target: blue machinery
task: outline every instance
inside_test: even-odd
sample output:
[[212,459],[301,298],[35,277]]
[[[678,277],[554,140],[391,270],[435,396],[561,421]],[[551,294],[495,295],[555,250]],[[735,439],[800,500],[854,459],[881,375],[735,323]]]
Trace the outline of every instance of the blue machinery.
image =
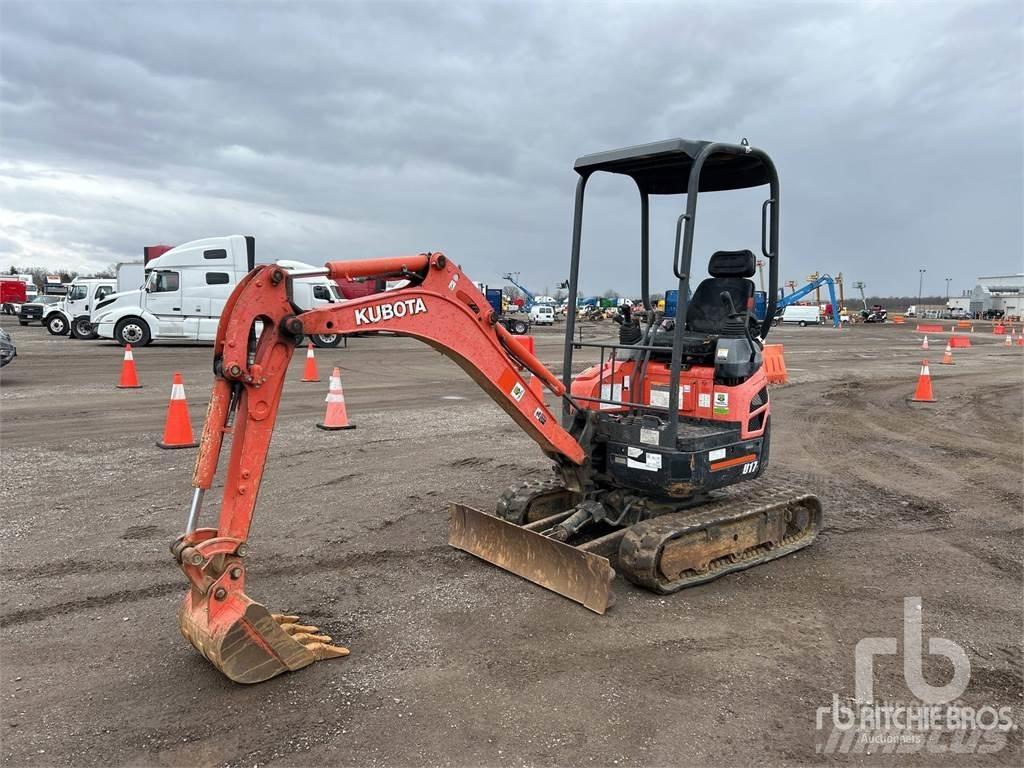
[[514,279],[511,273],[507,273],[503,275],[503,279],[505,279],[522,292],[526,300],[523,309],[528,312],[534,305],[536,303],[536,299],[535,295]]

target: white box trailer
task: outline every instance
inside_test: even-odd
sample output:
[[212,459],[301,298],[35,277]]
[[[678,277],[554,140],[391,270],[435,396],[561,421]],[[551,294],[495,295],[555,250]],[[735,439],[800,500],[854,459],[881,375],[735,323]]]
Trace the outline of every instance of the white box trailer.
[[128,262],[118,264],[117,269],[117,292],[119,293],[142,288],[146,282],[145,265],[141,262]]
[[[100,337],[113,339],[124,345],[144,346],[154,340],[214,341],[223,306],[239,281],[255,267],[255,244],[252,236],[233,235],[192,241],[168,250],[145,264],[146,280],[141,288],[113,294],[97,304],[92,317],[93,328]],[[320,277],[295,280],[295,304],[304,310],[341,300],[337,287],[332,281]],[[313,342],[323,346],[337,345],[340,336],[313,337]],[[286,269],[314,269],[311,265],[300,262],[281,262]]]

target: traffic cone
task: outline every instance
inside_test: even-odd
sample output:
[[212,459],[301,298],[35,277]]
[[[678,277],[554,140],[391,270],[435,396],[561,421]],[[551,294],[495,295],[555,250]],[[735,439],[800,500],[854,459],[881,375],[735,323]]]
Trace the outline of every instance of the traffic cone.
[[304,371],[301,382],[319,382],[320,380],[315,358],[313,344],[309,343],[308,345]]
[[340,430],[356,428],[355,424],[349,423],[346,409],[339,368],[335,366],[329,380],[329,393],[325,399],[327,403],[326,414],[323,422],[315,424],[319,428],[325,430]]
[[1013,342],[1010,334],[1007,334],[1005,338],[1004,345],[1008,347],[1013,345]]
[[928,338],[926,334],[923,339],[923,341],[921,347],[922,350],[927,350],[929,349]]
[[174,374],[170,400],[168,407],[163,435],[163,439],[156,444],[164,449],[192,448],[199,444],[194,439],[184,390],[182,374],[175,372]]
[[535,394],[537,398],[544,402],[544,390],[542,381],[536,376],[531,374],[531,376],[528,382],[528,389]]
[[973,333],[975,332],[975,326],[972,324],[970,328],[970,332]]
[[140,388],[143,386],[139,383],[135,365],[132,348],[130,344],[126,344],[118,388]]
[[1024,333],[1022,333],[1017,336],[1017,343],[1016,341],[1017,346],[1024,346]]
[[928,360],[923,360],[915,393],[912,399],[913,402],[936,402],[932,391],[931,380]]
[[951,365],[955,364],[953,359],[951,343],[947,343],[943,358],[941,364],[947,365]]

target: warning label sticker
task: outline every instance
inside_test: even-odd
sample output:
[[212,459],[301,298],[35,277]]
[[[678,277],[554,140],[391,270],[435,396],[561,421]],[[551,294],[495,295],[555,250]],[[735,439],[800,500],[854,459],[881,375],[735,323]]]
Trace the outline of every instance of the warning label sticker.
[[[656,407],[669,408],[669,389],[662,387],[651,387],[649,398],[649,404]],[[679,386],[679,402],[681,408],[685,399],[684,394],[690,392],[691,386],[687,384]]]
[[627,467],[647,471],[656,471],[661,469],[662,465],[662,459],[661,454],[649,451],[640,447],[627,446]]
[[728,401],[728,393],[724,392],[714,392],[714,403],[713,412],[716,414],[727,415],[729,410]]
[[517,401],[520,401],[525,394],[526,390],[519,382],[515,383],[510,392],[511,396]]
[[703,408],[707,408],[711,406],[711,395],[708,393],[700,393],[698,396],[698,407]]
[[643,443],[654,445],[660,444],[660,435],[659,430],[655,429],[640,427],[640,438]]
[[[602,400],[613,400],[621,403],[623,399],[623,384],[618,384],[610,385],[602,383],[600,396]],[[615,409],[622,406],[615,403],[605,403],[603,402],[599,404],[601,410]]]

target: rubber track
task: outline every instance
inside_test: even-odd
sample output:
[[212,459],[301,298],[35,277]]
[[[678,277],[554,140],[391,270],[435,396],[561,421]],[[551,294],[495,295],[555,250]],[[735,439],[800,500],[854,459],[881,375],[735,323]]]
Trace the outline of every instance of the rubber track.
[[[820,503],[814,495],[788,485],[769,486],[761,480],[742,485],[743,493],[713,501],[695,510],[667,514],[639,523],[627,531],[620,546],[617,569],[629,581],[660,594],[669,594],[688,587],[708,582],[725,574],[745,569],[786,555],[809,545],[815,540],[821,528],[822,516]],[[773,508],[784,507],[797,503],[806,504],[816,511],[810,516],[809,524],[802,532],[785,537],[781,545],[770,549],[762,545],[715,560],[707,570],[670,582],[666,581],[659,568],[661,555],[666,543],[682,535],[711,526],[761,514]]]
[[[539,498],[555,492],[566,492],[564,485],[558,478],[552,478],[545,480],[535,480],[525,481],[512,485],[503,492],[497,501],[495,516],[518,525],[522,525],[530,521],[527,517],[529,505]],[[567,508],[573,505],[569,504]]]

